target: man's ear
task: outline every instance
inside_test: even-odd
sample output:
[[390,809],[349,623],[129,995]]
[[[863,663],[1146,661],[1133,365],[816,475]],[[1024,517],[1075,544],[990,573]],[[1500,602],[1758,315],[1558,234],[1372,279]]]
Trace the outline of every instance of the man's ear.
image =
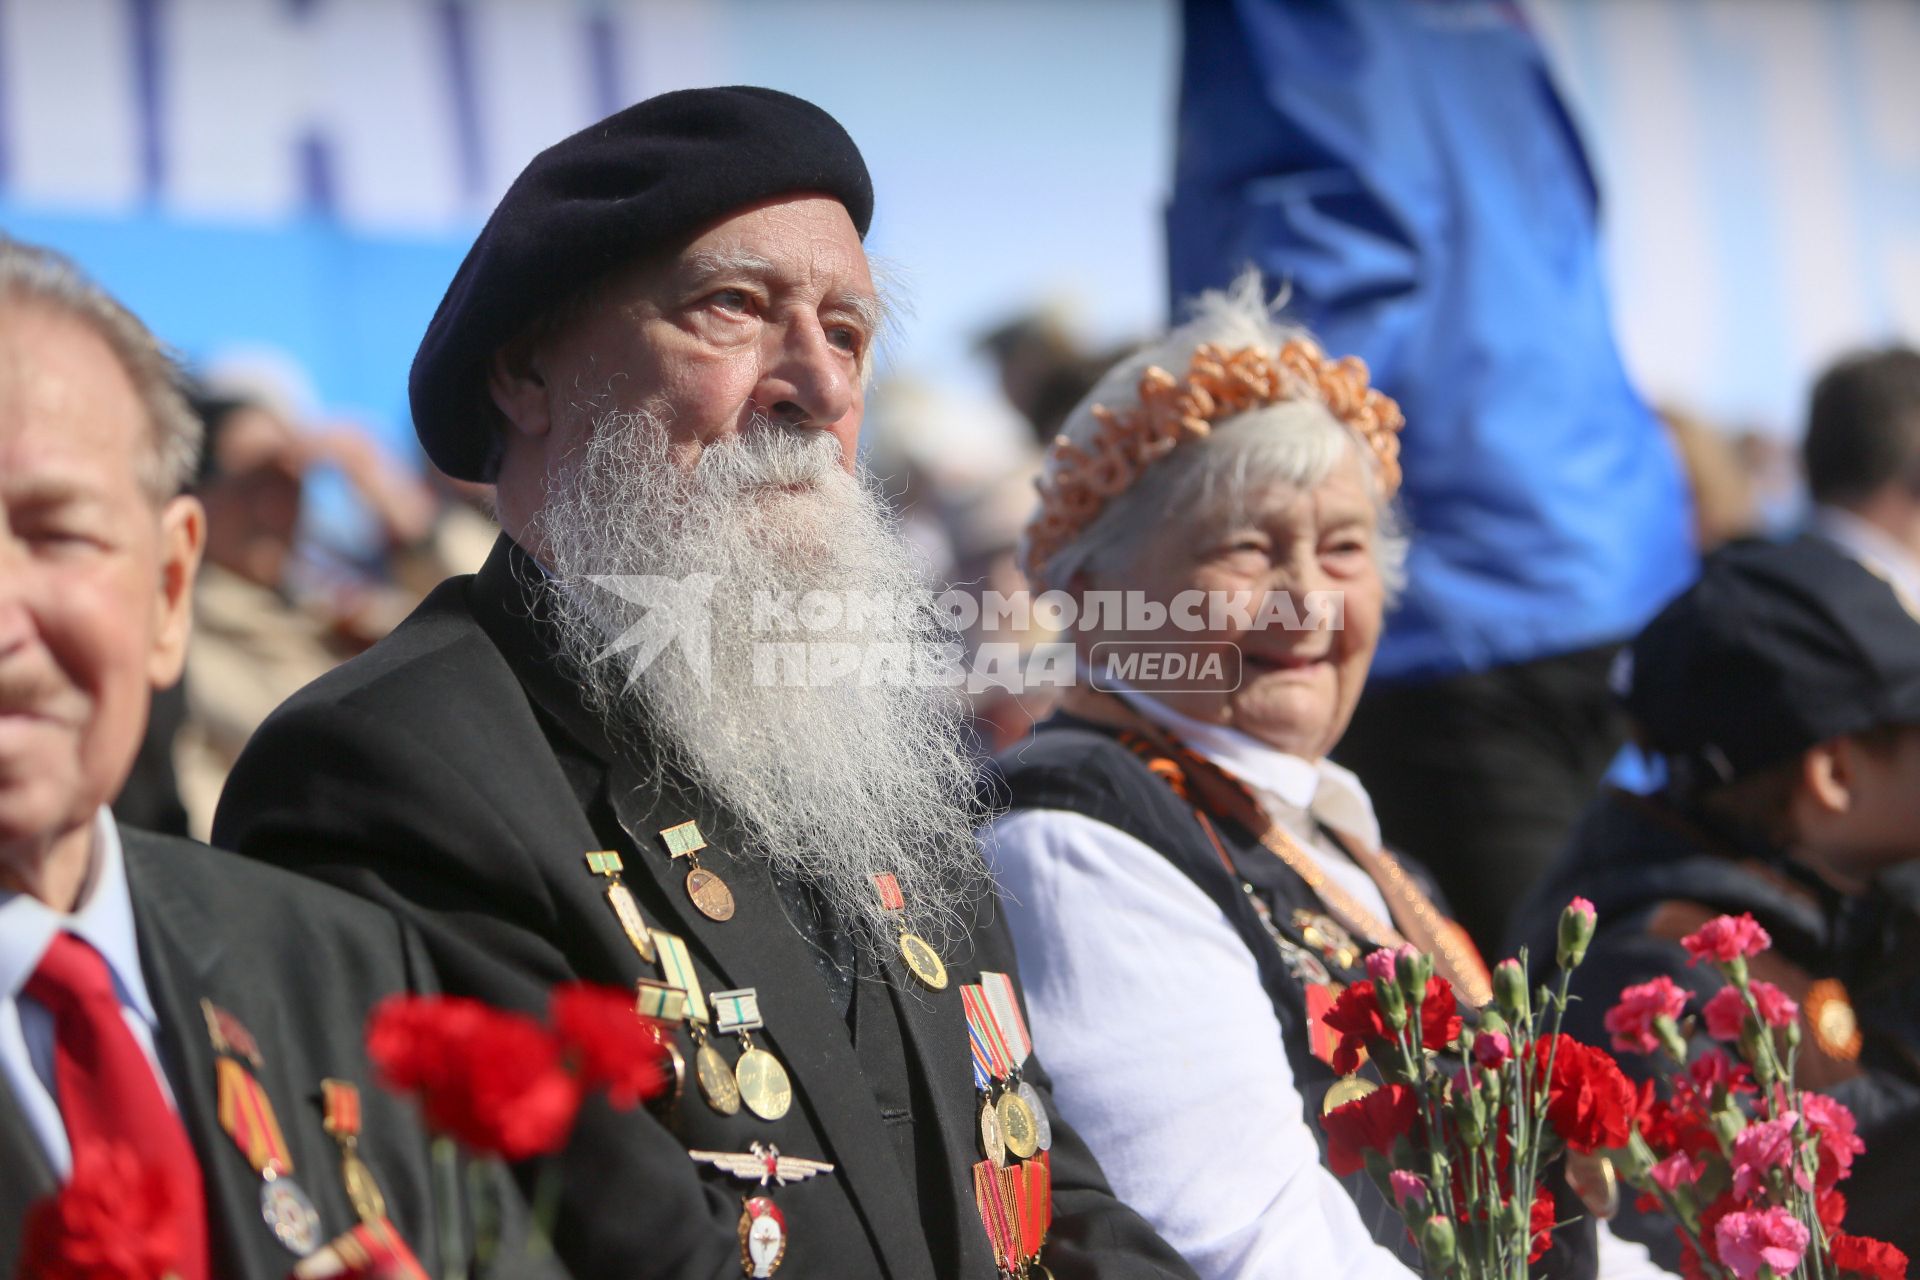
[[527,336],[521,336],[503,345],[495,351],[488,364],[488,392],[495,406],[512,429],[529,436],[545,436],[551,428],[547,383],[539,369],[534,344]]
[[1810,748],[1801,758],[1801,788],[1807,799],[1823,813],[1840,814],[1847,812],[1851,805],[1854,786],[1851,744],[1844,739],[1836,739]]
[[206,516],[199,500],[183,494],[167,503],[160,516],[157,597],[153,645],[149,657],[149,681],[156,690],[169,687],[180,679],[191,629],[193,588],[205,546]]

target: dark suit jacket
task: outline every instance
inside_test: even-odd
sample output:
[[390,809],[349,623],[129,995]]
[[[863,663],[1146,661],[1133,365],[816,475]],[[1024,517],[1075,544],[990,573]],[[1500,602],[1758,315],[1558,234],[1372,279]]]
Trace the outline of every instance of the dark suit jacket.
[[[682,1103],[668,1116],[604,1114],[581,1126],[568,1153],[559,1251],[576,1276],[737,1276],[741,1269],[736,1229],[745,1185],[687,1157],[688,1148],[742,1152],[755,1140],[838,1166],[835,1173],[772,1191],[789,1224],[784,1277],[977,1278],[995,1273],[972,1193],[978,1110],[958,986],[986,970],[1017,972],[1007,931],[984,907],[967,954],[947,954],[951,985],[937,994],[917,986],[894,961],[885,981],[858,982],[851,1033],[763,864],[730,856],[732,822],[702,797],[643,782],[643,743],[617,751],[550,656],[550,637],[524,584],[540,572],[504,537],[479,575],[446,581],[384,642],[296,695],[260,728],[231,775],[215,825],[219,841],[337,883],[406,912],[419,926],[447,987],[502,1005],[540,1010],[552,985],[577,978],[619,985],[657,974],[628,944],[583,854],[615,848],[647,922],[685,937],[705,990],[755,986],[767,1029],[754,1034],[792,1073],[796,1103],[779,1122],[717,1115],[688,1086]],[[1116,1201],[1086,1147],[1057,1121],[1052,1154],[1056,1217],[1044,1260],[1057,1277],[1190,1274],[1141,1219]],[[695,818],[712,846],[700,856],[733,887],[738,914],[718,924],[693,911],[657,832]],[[1045,1073],[1033,1063],[1027,1075],[1051,1105]]]
[[[292,1176],[318,1208],[322,1244],[357,1224],[343,1184],[339,1148],[322,1127],[321,1081],[331,1076],[358,1084],[365,1116],[360,1152],[379,1182],[393,1222],[430,1272],[435,1268],[429,1151],[411,1105],[377,1086],[364,1051],[362,1029],[372,1007],[386,995],[430,985],[430,971],[418,943],[393,915],[338,891],[194,843],[122,827],[121,832],[142,968],[160,1023],[158,1049],[205,1177],[211,1272],[222,1280],[283,1280],[298,1259],[271,1234],[261,1217],[260,1178],[218,1124],[213,1050],[200,1002],[204,998],[234,1016],[256,1039],[263,1065],[254,1072],[274,1107],[294,1162]],[[24,1215],[32,1202],[56,1190],[56,1179],[10,1088],[0,1084],[0,1275],[14,1275]]]

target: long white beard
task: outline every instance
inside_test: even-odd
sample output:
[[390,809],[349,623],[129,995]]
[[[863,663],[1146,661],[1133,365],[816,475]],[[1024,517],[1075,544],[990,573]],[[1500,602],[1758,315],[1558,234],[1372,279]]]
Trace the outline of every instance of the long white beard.
[[[704,449],[691,470],[674,464],[658,412],[609,414],[597,423],[589,443],[552,478],[542,522],[561,655],[581,674],[586,700],[616,740],[643,722],[656,754],[743,822],[752,847],[743,852],[811,885],[869,947],[888,949],[903,926],[940,945],[956,938],[988,880],[972,832],[981,819],[960,701],[951,690],[924,684],[840,680],[816,686],[755,679],[755,649],[768,641],[794,640],[754,628],[753,601],[820,591],[925,600],[927,608],[860,618],[857,626],[803,632],[807,644],[939,643],[952,637],[939,628],[912,552],[880,497],[841,469],[838,444],[825,433],[759,424]],[[594,583],[602,575],[640,575],[679,580],[711,574],[709,680],[698,679],[681,644],[671,644],[637,675],[628,655],[607,655],[608,642],[644,619],[648,609]],[[894,873],[906,898],[905,917],[885,913],[872,877]]]

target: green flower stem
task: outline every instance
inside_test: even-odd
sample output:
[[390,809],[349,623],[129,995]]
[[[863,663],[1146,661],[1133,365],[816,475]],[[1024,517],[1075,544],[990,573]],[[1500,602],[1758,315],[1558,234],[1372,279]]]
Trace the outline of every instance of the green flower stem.
[[430,1147],[436,1195],[436,1219],[441,1269],[444,1280],[468,1280],[469,1266],[461,1217],[460,1154],[452,1138],[440,1136],[434,1138]]
[[558,1213],[563,1182],[561,1169],[558,1160],[549,1158],[543,1164],[537,1177],[534,1194],[531,1226],[527,1247],[527,1257],[536,1260],[545,1259],[552,1254],[552,1239]]

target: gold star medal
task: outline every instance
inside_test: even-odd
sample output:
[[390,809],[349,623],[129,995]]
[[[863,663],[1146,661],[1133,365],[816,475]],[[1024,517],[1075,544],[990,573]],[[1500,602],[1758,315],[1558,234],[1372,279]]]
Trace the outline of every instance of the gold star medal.
[[[945,990],[949,980],[945,966],[938,953],[926,940],[902,926],[898,937],[900,951],[907,968],[924,986],[935,991]],[[883,911],[890,916],[903,917],[905,910],[904,896],[894,873],[880,873],[872,876]]]

